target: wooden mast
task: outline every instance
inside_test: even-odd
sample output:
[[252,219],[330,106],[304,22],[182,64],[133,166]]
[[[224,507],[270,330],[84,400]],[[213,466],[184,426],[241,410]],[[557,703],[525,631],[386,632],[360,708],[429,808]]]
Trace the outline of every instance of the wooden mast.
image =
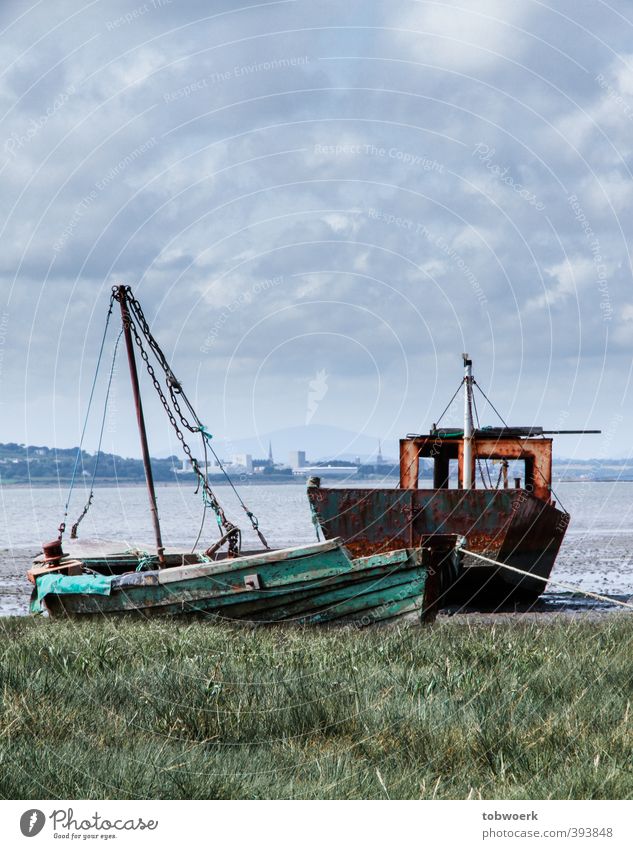
[[149,452],[137,371],[134,350],[134,345],[130,328],[131,321],[127,301],[127,286],[119,285],[118,290],[118,299],[120,304],[123,328],[127,351],[128,361],[139,430],[144,468],[150,504],[150,508],[154,530],[158,559],[160,568],[165,567],[164,547],[162,541],[154,484]]

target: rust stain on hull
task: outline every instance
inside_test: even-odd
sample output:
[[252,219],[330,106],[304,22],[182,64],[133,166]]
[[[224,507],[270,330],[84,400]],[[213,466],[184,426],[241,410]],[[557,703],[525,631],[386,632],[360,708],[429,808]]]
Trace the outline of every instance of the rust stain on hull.
[[[469,549],[546,578],[549,576],[566,530],[568,517],[550,503],[541,500],[525,490],[498,490],[334,489],[309,487],[308,496],[326,538],[342,537],[348,549],[357,557],[401,547],[419,546],[428,537],[437,534],[456,534],[466,538]],[[483,567],[473,558],[467,558],[451,585],[443,589],[443,603],[491,602],[534,599],[543,591],[543,583],[493,567]]]

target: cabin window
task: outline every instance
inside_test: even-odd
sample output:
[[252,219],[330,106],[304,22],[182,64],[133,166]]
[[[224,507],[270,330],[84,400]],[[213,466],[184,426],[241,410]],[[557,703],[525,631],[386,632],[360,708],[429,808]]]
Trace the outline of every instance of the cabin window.
[[534,465],[532,458],[505,461],[505,470],[504,466],[504,460],[499,458],[485,460],[480,458],[476,463],[476,488],[491,488],[495,489],[514,488],[528,489],[533,486]]

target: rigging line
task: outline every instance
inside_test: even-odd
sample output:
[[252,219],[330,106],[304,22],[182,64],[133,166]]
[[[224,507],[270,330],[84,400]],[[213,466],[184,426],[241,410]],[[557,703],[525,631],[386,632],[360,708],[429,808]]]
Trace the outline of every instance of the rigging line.
[[113,380],[119,343],[123,333],[122,329],[118,335],[114,346],[112,360],[103,408],[103,412],[95,461],[91,483],[89,496],[81,514],[74,524],[71,529],[71,539],[76,539],[78,527],[81,522],[87,513],[92,503],[94,494],[94,488],[101,452],[103,438],[111,388]]
[[[551,492],[552,492],[563,511],[568,514],[568,512],[558,494],[552,486],[551,480],[548,484],[547,480],[537,467],[536,470],[542,479],[544,483],[548,485]],[[473,379],[473,383],[481,393],[484,398],[502,422],[505,428],[509,427],[501,415],[496,409],[474,378]],[[521,440],[516,436],[516,441],[521,445]]]
[[[166,377],[168,390],[174,409],[178,415],[183,426],[192,433],[199,432],[204,442],[215,458],[219,467],[249,520],[255,532],[265,547],[270,548],[259,528],[259,523],[254,513],[247,507],[221,461],[210,442],[210,437],[180,383],[174,374],[165,356],[158,343],[152,334],[141,307],[136,299],[131,299],[129,303],[138,322],[142,332]],[[179,395],[195,421],[196,426],[194,428],[183,415],[175,395]],[[207,480],[206,489],[210,490]]]
[[[443,417],[450,407],[461,389],[464,383],[464,378],[460,383],[455,392],[446,406],[435,423],[436,429]],[[407,472],[410,470],[416,459],[412,459],[407,468]],[[399,488],[399,482],[394,486],[394,490],[395,489]],[[418,463],[419,461],[419,454],[418,456]]]
[[[207,506],[207,500],[203,495],[203,510],[201,522],[196,539],[191,550],[192,555],[195,552],[201,537],[206,520]],[[208,463],[208,457],[206,447],[203,440],[204,462],[205,474],[207,473]]]
[[259,529],[257,517],[250,510],[241,497],[231,478],[226,471],[221,461],[210,442],[208,435],[201,430],[203,440],[208,446],[216,460],[218,465],[225,477],[250,521],[255,531],[262,542],[268,550],[269,546],[263,534]]
[[[269,549],[267,541],[260,530],[257,518],[244,502],[209,441],[210,437],[183,389],[181,384],[175,376],[163,352],[152,334],[139,302],[132,296],[130,291],[129,305],[149,346],[165,375],[169,394],[174,408],[180,419],[183,426],[191,432],[200,432],[204,440],[213,454],[219,466],[227,481],[233,490],[239,502],[250,521],[253,528],[264,546]],[[190,412],[196,424],[196,428],[192,426],[184,416],[175,395],[180,395],[182,400]],[[205,482],[207,491],[211,492],[208,482],[205,468]],[[146,364],[149,369],[149,364],[146,359]]]
[[457,389],[444,409],[438,419],[436,423],[436,427],[442,419],[445,414],[448,410],[456,397],[460,391],[463,385],[465,377],[460,383]]
[[[203,446],[205,461],[205,476],[207,472],[208,456],[208,451],[210,451],[215,459],[219,468],[230,486],[254,528],[264,545],[268,548],[268,545],[258,528],[258,523],[256,518],[246,505],[219,457],[215,451],[210,441],[211,438],[184,391],[180,383],[177,383],[178,387],[178,392],[186,406],[190,412],[196,424],[196,429],[188,428],[191,430],[196,430],[200,433]],[[168,375],[170,380],[176,380],[170,369]]]
[[[196,491],[202,486],[204,503],[213,508],[219,525],[227,531],[221,539],[229,543],[229,556],[238,556],[241,543],[241,532],[226,516],[210,486],[207,474],[201,471],[198,461],[194,458],[174,415],[179,415],[182,427],[193,433],[203,430],[203,428],[193,427],[184,417],[175,395],[181,389],[169,368],[168,363],[164,365],[156,353],[157,343],[150,345],[150,349],[167,375],[168,392],[173,406],[173,411],[160,385],[138,332],[134,321],[129,321],[133,335],[156,391],[186,455],[188,456],[198,481]],[[152,337],[139,304],[133,297],[129,289],[128,303],[138,321],[142,332],[148,342]],[[263,537],[258,530],[259,537],[268,549]]]
[[[481,424],[479,416],[474,393],[472,393],[472,400],[478,429],[481,429]],[[494,488],[493,487],[487,457],[484,461],[490,489]],[[478,465],[482,482],[485,489],[487,485],[483,474],[481,462],[480,458],[477,458]]]
[[[228,521],[221,506],[215,497],[209,485],[207,476],[202,474],[197,459],[193,457],[175,418],[174,414],[162,390],[154,369],[149,360],[149,356],[143,345],[136,326],[130,319],[130,328],[134,336],[134,340],[140,351],[141,355],[154,386],[169,419],[184,450],[191,462],[193,470],[198,479],[197,489],[202,486],[218,518],[219,523],[229,531],[240,531]],[[128,305],[139,322],[140,329],[147,341],[152,337],[143,315],[141,307],[133,296],[129,287],[127,287]],[[182,426],[192,432],[197,432],[185,419],[175,398],[170,384],[169,393],[175,411],[180,417]],[[235,538],[232,536],[230,546],[234,546],[230,550],[237,554],[234,544]],[[154,346],[158,346],[154,339]],[[165,368],[161,362],[161,368]],[[154,347],[150,347],[153,352]]]
[[111,296],[97,362],[90,393],[79,444],[72,473],[62,520],[59,527],[59,538],[61,539],[66,528],[66,521],[71,497],[75,482],[77,471],[90,413],[99,371],[102,357],[104,351],[108,328],[113,309],[114,297]]
[[[484,489],[488,487],[484,476],[482,464],[481,459],[477,456],[476,461],[477,466]],[[477,428],[480,429],[480,423],[477,409],[476,404],[474,397],[474,393],[472,393],[472,405],[475,413],[475,417],[477,424]]]
[[484,398],[507,429],[508,425],[501,415],[484,392],[475,379],[473,377],[473,383],[478,389]]

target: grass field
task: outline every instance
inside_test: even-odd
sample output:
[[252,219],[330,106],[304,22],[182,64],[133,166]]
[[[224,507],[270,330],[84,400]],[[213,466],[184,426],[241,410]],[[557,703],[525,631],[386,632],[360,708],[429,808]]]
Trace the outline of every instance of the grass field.
[[0,718],[0,797],[18,798],[630,798],[633,794],[631,703],[633,683],[633,619],[625,613],[598,620],[517,621],[472,625],[447,619],[429,628],[406,627],[366,631],[247,630],[199,623],[151,622],[68,623],[22,618],[0,620],[2,712]]

